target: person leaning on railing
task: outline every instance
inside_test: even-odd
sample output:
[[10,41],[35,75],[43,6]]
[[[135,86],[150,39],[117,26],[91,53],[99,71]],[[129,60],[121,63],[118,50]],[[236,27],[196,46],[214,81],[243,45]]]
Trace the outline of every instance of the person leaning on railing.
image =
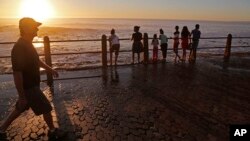
[[130,40],[133,40],[132,51],[132,64],[134,64],[134,54],[137,53],[138,57],[138,63],[140,63],[140,54],[143,50],[143,45],[141,41],[142,39],[142,33],[139,32],[140,27],[138,26],[134,26],[134,32],[136,32],[132,34],[132,39]]
[[164,33],[163,29],[160,29],[160,34],[159,39],[161,42],[160,46],[161,46],[162,55],[163,57],[162,62],[166,62],[167,53],[168,43],[168,39],[166,35]]
[[117,65],[117,61],[119,53],[120,45],[119,41],[119,37],[115,34],[115,29],[112,29],[111,32],[111,36],[109,37],[110,49],[110,64],[112,67],[112,55],[114,51],[115,53],[115,66]]
[[186,60],[186,50],[188,49],[189,43],[192,41],[189,41],[191,33],[190,35],[190,33],[187,26],[184,26],[181,32],[181,42],[182,40],[181,44],[183,51],[182,59],[181,59],[184,63]]
[[192,47],[190,51],[189,60],[189,62],[195,62],[196,60],[196,52],[199,42],[199,38],[200,40],[201,33],[199,29],[200,25],[198,24],[196,24],[195,27],[194,31],[193,29],[191,33],[192,41]]

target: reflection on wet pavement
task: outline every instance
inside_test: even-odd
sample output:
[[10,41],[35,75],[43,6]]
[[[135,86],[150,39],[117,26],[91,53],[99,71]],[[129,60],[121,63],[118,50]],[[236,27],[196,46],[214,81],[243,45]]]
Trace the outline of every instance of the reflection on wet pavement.
[[[61,77],[88,76],[102,74],[103,77],[96,78],[56,81],[53,88],[54,94],[52,94],[51,90],[42,82],[42,89],[51,102],[54,108],[53,113],[53,120],[56,125],[69,132],[65,140],[105,140],[110,141],[117,140],[148,140],[177,141],[228,140],[228,125],[234,123],[249,123],[250,119],[250,108],[249,84],[250,76],[249,72],[244,71],[232,70],[224,71],[222,67],[213,67],[212,63],[208,62],[201,62],[194,65],[180,63],[175,65],[171,63],[145,66],[141,65],[128,66],[113,68],[108,68],[108,70],[90,70],[71,72],[60,72]],[[8,138],[12,140],[48,140],[47,133],[47,126],[44,122],[41,116],[37,117],[29,109],[8,128]],[[1,100],[1,120],[11,110],[16,98],[16,94],[11,77],[1,84],[0,98]]]

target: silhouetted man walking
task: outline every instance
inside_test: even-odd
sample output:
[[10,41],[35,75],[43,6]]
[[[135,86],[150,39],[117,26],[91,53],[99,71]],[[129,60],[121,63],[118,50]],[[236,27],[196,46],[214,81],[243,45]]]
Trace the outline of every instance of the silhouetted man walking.
[[42,23],[37,22],[31,18],[22,18],[19,22],[19,27],[21,36],[15,44],[12,50],[11,55],[12,66],[15,85],[18,93],[18,99],[14,111],[9,115],[7,119],[0,127],[0,139],[4,139],[7,138],[6,134],[6,130],[13,121],[22,113],[27,109],[31,108],[36,115],[42,115],[49,128],[48,135],[51,138],[56,139],[61,137],[65,135],[65,133],[54,127],[51,112],[52,108],[48,100],[40,89],[40,67],[41,67],[52,73],[54,77],[58,77],[58,73],[40,60],[38,55],[32,43],[34,37],[37,36],[38,28]]

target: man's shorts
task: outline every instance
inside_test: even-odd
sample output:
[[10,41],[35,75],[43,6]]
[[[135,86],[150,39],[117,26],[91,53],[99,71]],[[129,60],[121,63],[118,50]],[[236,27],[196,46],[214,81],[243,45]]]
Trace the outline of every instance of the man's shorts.
[[24,90],[25,96],[27,100],[27,105],[26,105],[22,107],[19,106],[18,101],[16,104],[16,109],[21,112],[23,112],[28,109],[31,108],[36,115],[46,114],[50,112],[51,112],[52,108],[50,104],[50,103],[46,97],[40,89],[39,87],[35,87],[27,90]]
[[112,47],[110,49],[111,54],[113,52],[115,52],[115,55],[118,55],[119,54],[120,44],[116,44],[112,45]]
[[199,42],[200,41],[193,41],[192,46],[193,49],[197,49]]
[[167,43],[163,43],[162,45],[161,43],[161,51],[167,51],[168,45]]

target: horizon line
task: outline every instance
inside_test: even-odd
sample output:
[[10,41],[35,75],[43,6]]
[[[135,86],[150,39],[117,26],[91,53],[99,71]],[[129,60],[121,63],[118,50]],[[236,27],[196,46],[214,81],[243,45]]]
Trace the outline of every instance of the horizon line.
[[[119,20],[123,19],[121,20],[168,20],[185,21],[198,21],[215,22],[250,22],[250,20],[226,20],[210,19],[206,19],[208,20],[202,19],[173,19],[161,18],[163,19],[159,18],[111,18],[107,17],[103,18],[97,17],[51,17],[46,19],[106,19]],[[0,19],[20,19],[20,17],[0,17]]]

